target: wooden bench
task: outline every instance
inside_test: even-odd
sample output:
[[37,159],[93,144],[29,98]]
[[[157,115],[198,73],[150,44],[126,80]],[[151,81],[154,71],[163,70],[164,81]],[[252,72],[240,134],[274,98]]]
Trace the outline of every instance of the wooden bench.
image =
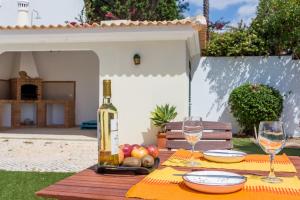
[[[203,125],[204,131],[201,140],[195,145],[195,150],[202,150],[223,149],[232,149],[233,146],[232,141],[232,128],[231,123],[217,122],[203,121]],[[167,124],[166,129],[167,129],[166,136],[166,147],[168,150],[184,148],[182,149],[191,149],[191,145],[186,141],[182,132],[182,122],[172,122]]]

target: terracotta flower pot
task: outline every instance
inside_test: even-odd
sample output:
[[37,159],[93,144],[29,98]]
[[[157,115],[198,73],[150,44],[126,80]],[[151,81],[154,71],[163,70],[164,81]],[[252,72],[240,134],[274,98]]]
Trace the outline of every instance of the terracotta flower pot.
[[157,145],[159,149],[165,149],[166,147],[166,141],[167,141],[166,137],[166,133],[158,133],[157,136]]

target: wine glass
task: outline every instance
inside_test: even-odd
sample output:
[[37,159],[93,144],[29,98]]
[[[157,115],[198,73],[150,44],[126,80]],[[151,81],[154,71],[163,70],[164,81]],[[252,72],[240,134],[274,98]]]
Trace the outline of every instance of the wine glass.
[[270,172],[268,176],[267,177],[263,177],[262,180],[269,183],[279,183],[283,180],[275,176],[274,169],[274,159],[275,155],[279,153],[284,147],[286,142],[286,135],[284,131],[282,122],[278,121],[261,121],[259,125],[259,131],[258,136],[256,136],[258,142],[261,147],[264,151],[266,153],[270,155]]
[[185,117],[183,121],[183,125],[182,128],[185,138],[187,141],[191,146],[192,155],[190,160],[187,164],[190,166],[194,166],[199,165],[196,161],[195,163],[194,156],[195,146],[200,139],[201,139],[203,130],[202,120],[201,117]]

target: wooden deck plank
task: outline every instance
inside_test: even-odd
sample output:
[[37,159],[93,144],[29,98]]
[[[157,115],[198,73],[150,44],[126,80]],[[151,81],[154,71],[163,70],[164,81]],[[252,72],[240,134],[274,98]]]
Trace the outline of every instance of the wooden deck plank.
[[[95,172],[92,167],[81,172],[58,182],[36,193],[37,196],[44,197],[56,198],[62,200],[80,200],[89,200],[94,199],[101,200],[122,200],[126,199],[125,195],[129,188],[144,178],[146,176],[122,175],[123,176],[115,175],[100,175]],[[297,173],[276,173],[277,176],[296,176],[300,177],[300,157],[289,157],[294,164],[297,170]],[[231,170],[229,171],[236,172],[242,174],[246,174],[267,175],[269,172],[251,171]],[[160,158],[162,162],[166,160],[173,152],[169,151],[161,152]],[[190,168],[184,168],[176,168],[181,170],[190,171]],[[199,170],[208,170],[206,169],[196,169]],[[164,168],[161,165],[160,168]]]
[[[83,181],[78,182],[80,181],[69,180],[65,180],[57,184],[61,185],[76,186],[88,187],[95,188],[103,187],[104,182],[98,183],[100,182]],[[105,182],[105,187],[114,188],[129,189],[131,187],[130,184],[125,185],[122,183],[109,183]],[[132,184],[134,184],[133,182]]]
[[124,179],[125,180],[129,183],[136,182],[137,178],[137,177],[120,176],[119,178],[106,176],[98,175],[99,176],[92,175],[94,176],[87,175],[83,176],[83,175],[79,176],[73,176],[69,177],[70,180],[83,181],[99,181],[99,179],[100,179],[106,182],[116,182]]
[[55,184],[48,187],[48,191],[66,191],[76,193],[92,194],[101,195],[108,195],[120,197],[124,197],[124,192],[128,191],[125,189],[127,188],[116,188],[118,187],[113,188],[109,187],[109,185],[102,184],[101,187],[95,187],[77,186],[73,186],[65,185]]

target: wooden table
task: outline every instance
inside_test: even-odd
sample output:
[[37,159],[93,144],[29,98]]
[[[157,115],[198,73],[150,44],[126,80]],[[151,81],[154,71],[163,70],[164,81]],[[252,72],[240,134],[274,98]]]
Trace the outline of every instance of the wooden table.
[[[37,196],[44,197],[56,198],[62,200],[82,200],[84,199],[89,200],[94,199],[101,200],[113,200],[126,199],[125,196],[126,192],[135,184],[141,180],[146,176],[122,175],[99,175],[94,172],[94,167],[85,170],[65,179],[58,182],[48,187],[37,192],[36,193]],[[300,177],[300,157],[289,157],[297,169],[297,173],[275,173],[279,176],[296,176]],[[255,173],[257,175],[267,175],[267,172],[249,171],[230,170],[230,171],[237,172],[241,174],[251,174]],[[173,152],[169,151],[160,153],[161,162],[165,161]],[[178,169],[189,171],[192,169],[186,168],[178,167]]]

